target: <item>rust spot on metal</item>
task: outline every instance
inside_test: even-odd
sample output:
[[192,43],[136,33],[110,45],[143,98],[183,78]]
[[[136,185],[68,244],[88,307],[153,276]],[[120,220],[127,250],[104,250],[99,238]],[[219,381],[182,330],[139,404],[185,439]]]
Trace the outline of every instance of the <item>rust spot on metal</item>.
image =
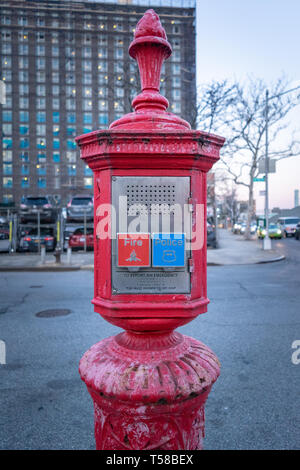
[[167,399],[165,398],[160,398],[157,402],[158,405],[163,405],[167,404]]

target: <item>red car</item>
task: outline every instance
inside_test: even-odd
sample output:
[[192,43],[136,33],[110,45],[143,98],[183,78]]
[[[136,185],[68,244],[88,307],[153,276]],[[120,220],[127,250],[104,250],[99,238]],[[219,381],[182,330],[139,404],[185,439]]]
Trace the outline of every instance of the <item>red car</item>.
[[[85,244],[85,241],[84,228],[82,227],[76,229],[69,239],[69,247],[73,248],[72,249],[72,250],[76,250],[83,249]],[[94,240],[93,229],[91,228],[87,228],[86,231],[86,245],[87,249],[93,249],[94,247]]]

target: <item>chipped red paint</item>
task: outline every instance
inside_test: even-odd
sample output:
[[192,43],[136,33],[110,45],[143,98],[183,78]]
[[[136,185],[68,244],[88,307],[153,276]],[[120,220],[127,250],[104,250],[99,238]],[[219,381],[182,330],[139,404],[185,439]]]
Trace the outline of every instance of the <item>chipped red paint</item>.
[[[111,242],[109,238],[102,240],[95,236],[94,308],[103,318],[127,331],[94,345],[83,357],[80,363],[80,373],[94,401],[95,409],[95,432],[97,449],[201,449],[204,432],[204,405],[212,385],[219,375],[219,365],[216,356],[202,343],[173,331],[177,327],[186,324],[207,310],[206,261],[206,220],[203,229],[204,244],[201,249],[192,251],[191,293],[187,294],[113,294],[111,282]],[[149,9],[137,25],[134,39],[129,49],[130,55],[138,61],[141,77],[142,91],[133,101],[134,111],[111,124],[109,130],[100,130],[75,138],[81,150],[81,156],[94,172],[95,228],[100,218],[97,211],[101,204],[111,204],[111,180],[115,176],[189,176],[191,181],[191,203],[202,204],[206,214],[206,173],[219,158],[219,152],[225,140],[221,137],[190,129],[190,125],[179,117],[167,112],[168,100],[159,94],[160,73],[163,62],[171,54],[172,50],[156,13]],[[193,213],[192,226],[195,232],[196,221]]]

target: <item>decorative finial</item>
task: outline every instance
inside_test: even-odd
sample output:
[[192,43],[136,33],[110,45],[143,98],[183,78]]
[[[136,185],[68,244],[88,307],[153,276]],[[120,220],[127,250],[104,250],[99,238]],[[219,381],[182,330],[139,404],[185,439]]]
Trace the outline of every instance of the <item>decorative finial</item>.
[[190,128],[190,125],[185,121],[171,113],[165,112],[169,105],[168,100],[159,93],[161,69],[164,61],[172,54],[172,49],[167,39],[167,35],[160,21],[159,17],[153,9],[149,9],[139,21],[135,30],[134,39],[129,47],[129,55],[136,60],[138,64],[140,75],[142,92],[132,100],[132,105],[135,111],[112,123],[110,128],[136,128],[150,122],[153,128]]

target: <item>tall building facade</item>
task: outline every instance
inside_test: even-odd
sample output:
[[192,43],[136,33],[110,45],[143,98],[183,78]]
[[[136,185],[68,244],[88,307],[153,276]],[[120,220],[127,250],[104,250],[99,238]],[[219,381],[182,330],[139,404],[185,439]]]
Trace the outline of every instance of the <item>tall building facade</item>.
[[107,128],[112,121],[131,111],[131,100],[140,91],[139,78],[136,62],[128,56],[128,47],[133,38],[135,27],[147,8],[154,7],[159,15],[173,49],[173,53],[163,66],[161,81],[161,91],[170,102],[169,110],[191,122],[195,102],[195,1],[189,0],[149,1],[137,0],[101,1],[2,0],[0,18],[1,27],[0,46],[1,53],[0,78],[5,83],[5,96],[1,101],[0,124],[1,128],[0,157],[0,205],[19,204],[22,196],[50,194],[55,195],[64,205],[72,195],[79,193],[91,193],[93,184],[91,171],[81,161],[74,140],[75,136],[101,128]]

